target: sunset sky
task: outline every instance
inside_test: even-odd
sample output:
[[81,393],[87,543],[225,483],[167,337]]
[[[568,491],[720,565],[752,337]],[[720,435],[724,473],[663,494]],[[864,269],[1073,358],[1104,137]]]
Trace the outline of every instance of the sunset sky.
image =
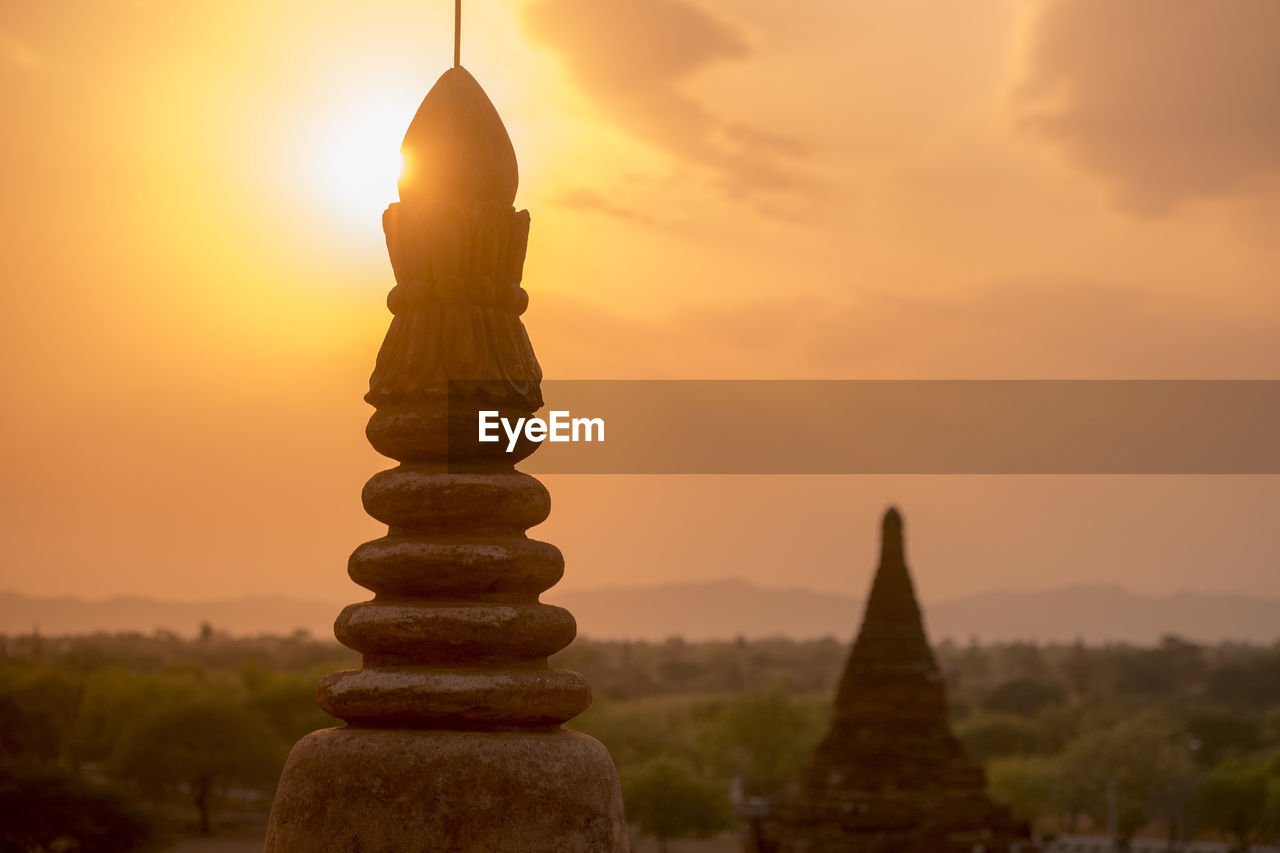
[[[470,0],[464,4],[462,58],[503,115],[521,163],[519,206],[532,214],[525,323],[548,378],[1280,378],[1280,4],[1272,0],[718,0]],[[452,2],[13,0],[0,8],[0,249],[3,253],[0,588],[41,595],[143,595],[184,600],[266,593],[349,601],[364,595],[344,575],[348,552],[382,530],[359,506],[362,482],[388,464],[365,443],[363,391],[389,317],[383,298],[393,284],[379,217],[394,196],[399,141],[421,98],[452,61]],[[1228,591],[1280,597],[1280,477],[590,477],[548,476],[554,515],[533,533],[566,552],[566,588],[732,578],[862,595],[871,574],[879,512],[892,501],[905,512],[909,559],[926,601],[992,589],[1119,583],[1139,592]]]

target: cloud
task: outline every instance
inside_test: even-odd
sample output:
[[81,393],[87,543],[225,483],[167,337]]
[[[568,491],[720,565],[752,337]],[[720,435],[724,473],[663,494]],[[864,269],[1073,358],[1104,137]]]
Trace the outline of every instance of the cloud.
[[565,207],[581,211],[604,214],[628,221],[649,224],[656,224],[654,219],[641,213],[636,209],[616,204],[594,190],[583,187],[575,187],[562,192],[553,198],[555,202]]
[[633,317],[613,308],[552,293],[537,294],[529,328],[549,376],[580,378],[759,378],[1190,379],[1276,379],[1280,347],[1269,319],[1275,312],[1222,311],[1202,299],[1150,293],[1123,284],[1042,277],[976,281],[949,298],[911,296],[890,292],[861,291],[839,299],[785,295],[726,303],[692,302],[664,316]]
[[561,54],[578,86],[616,121],[638,137],[685,161],[710,171],[728,191],[739,194],[798,190],[805,184],[794,168],[805,147],[794,139],[760,128],[723,113],[687,93],[686,89],[693,74],[722,61],[747,59],[752,53],[739,32],[687,0],[541,0],[523,10],[522,23],[529,36]]
[[1035,26],[1028,74],[1017,98],[1024,124],[1059,145],[1071,159],[1108,183],[1121,206],[1144,215],[1165,214],[1184,202],[1210,197],[1247,194],[1264,189],[1280,175],[1280,51],[1275,48],[1280,29],[1280,2],[1262,0],[1049,0]]

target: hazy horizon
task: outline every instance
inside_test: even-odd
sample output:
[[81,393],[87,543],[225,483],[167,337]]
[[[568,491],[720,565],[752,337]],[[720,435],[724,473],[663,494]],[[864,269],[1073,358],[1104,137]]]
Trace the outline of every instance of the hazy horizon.
[[[1086,583],[1065,582],[1055,586],[1011,586],[991,587],[944,597],[919,595],[922,606],[999,595],[1031,595],[1081,591],[1115,591],[1123,594],[1154,598],[1166,598],[1183,596],[1224,597],[1242,597],[1255,595],[1248,590],[1214,589],[1195,590],[1186,588],[1173,589],[1161,592],[1140,592],[1120,582],[1110,583],[1101,581]],[[118,599],[132,599],[184,605],[252,600],[288,600],[302,602],[317,602],[346,601],[342,594],[326,597],[302,594],[249,592],[240,594],[169,597],[132,592],[97,595],[82,595],[73,590],[52,594],[27,593],[10,587],[0,587],[0,595],[11,594],[33,599],[50,600],[67,599],[89,603],[103,603]],[[567,588],[570,593],[647,591],[741,585],[760,590],[784,592],[796,591],[815,595],[854,599],[864,598],[866,593],[818,587],[804,584],[755,582],[737,577],[724,576],[687,581],[674,580],[661,582],[613,583]],[[369,597],[370,592],[354,585],[357,596]],[[1280,602],[1280,594],[1263,598]],[[563,584],[557,584],[554,590],[559,592]]]
[[[1271,646],[1280,636],[1280,598],[1184,593],[1144,597],[1113,586],[1070,586],[1046,591],[995,591],[946,600],[921,599],[928,636],[934,642],[1014,642],[1154,645],[1170,635],[1201,643],[1244,642]],[[572,590],[552,589],[542,597],[544,602],[568,608],[574,615],[579,636],[592,640],[629,640],[658,642],[677,636],[692,642],[780,638],[799,640],[828,637],[848,640],[862,615],[866,598],[794,587],[766,587],[734,579],[640,587],[604,587]],[[0,590],[0,634],[52,636],[168,632],[191,638],[208,627],[238,637],[288,634],[301,629],[317,639],[332,638],[334,614],[351,601],[275,596],[180,602],[143,597],[117,597],[95,600],[67,596],[38,598]]]

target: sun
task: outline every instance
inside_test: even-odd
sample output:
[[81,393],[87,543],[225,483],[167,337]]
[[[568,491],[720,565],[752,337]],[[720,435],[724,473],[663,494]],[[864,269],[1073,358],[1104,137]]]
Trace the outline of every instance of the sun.
[[399,146],[416,108],[416,100],[410,98],[388,98],[351,104],[347,108],[334,110],[325,117],[323,128],[317,135],[309,183],[346,221],[377,222],[386,206],[397,198],[396,183],[404,167]]

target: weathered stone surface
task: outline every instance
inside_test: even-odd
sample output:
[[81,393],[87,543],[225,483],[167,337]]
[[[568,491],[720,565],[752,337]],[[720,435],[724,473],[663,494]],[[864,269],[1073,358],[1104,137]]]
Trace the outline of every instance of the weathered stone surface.
[[563,574],[564,560],[559,550],[550,544],[525,538],[489,543],[451,541],[443,537],[419,537],[385,537],[360,545],[349,559],[348,572],[352,580],[375,593],[391,593],[414,597],[477,596],[535,596],[557,583]]
[[403,464],[371,477],[361,495],[368,514],[388,525],[388,535],[357,547],[347,566],[352,579],[375,593],[373,600],[349,605],[335,621],[336,638],[362,654],[362,668],[329,674],[318,687],[319,705],[350,727],[316,732],[296,744],[279,785],[266,843],[272,853],[463,851],[478,853],[517,851],[626,853],[627,836],[617,775],[604,747],[587,737],[558,730],[591,703],[590,689],[582,675],[549,667],[547,657],[572,642],[577,626],[568,610],[540,603],[537,596],[560,579],[565,563],[555,546],[529,539],[525,531],[548,517],[551,497],[541,483],[513,468],[540,445],[523,440],[508,454],[504,442],[478,442],[478,412],[492,409],[509,418],[527,417],[541,406],[541,372],[520,318],[529,300],[520,284],[528,233],[529,213],[512,209],[517,167],[505,129],[482,89],[464,69],[452,69],[429,92],[404,139],[405,170],[400,196],[382,218],[396,283],[387,300],[393,317],[364,398],[376,408],[365,433],[377,451]]
[[330,729],[312,733],[299,742],[290,755],[272,811],[266,853],[537,853],[596,853],[626,849],[626,828],[614,769],[607,751],[594,739],[572,732],[457,733],[359,729]]
[[984,772],[966,754],[950,728],[943,678],[926,638],[921,615],[905,560],[901,516],[891,507],[884,517],[881,559],[867,604],[863,624],[848,660],[836,697],[832,727],[794,783],[774,802],[770,818],[759,827],[758,853],[963,853],[1030,850],[1027,828],[1013,820],[1007,809],[986,799]]
[[[456,202],[426,209],[407,199],[389,206],[382,219],[397,283],[388,296],[388,305],[394,316],[376,360],[366,400],[380,409],[389,408],[395,415],[390,433],[402,428],[424,429],[429,437],[436,422],[428,417],[415,423],[403,417],[403,405],[429,398],[436,404],[427,411],[443,414],[449,440],[469,448],[476,443],[475,406],[527,414],[541,406],[541,371],[519,316],[528,305],[528,295],[520,285],[528,237],[529,214],[491,201]],[[474,449],[493,454],[494,444]],[[470,429],[452,431],[469,420]]]
[[380,655],[393,660],[398,654],[413,662],[432,660],[447,664],[494,664],[518,661],[533,655],[545,657],[567,646],[575,636],[576,623],[569,611],[559,607],[538,603],[435,603],[411,606],[377,600],[351,605],[344,609],[335,623],[335,635],[345,645],[368,655]]
[[362,494],[364,506],[369,515],[392,527],[445,530],[461,526],[490,525],[521,532],[544,521],[550,513],[550,494],[537,479],[521,473],[444,473],[413,465],[402,465],[377,474],[367,482]]
[[379,666],[375,661],[358,670],[348,670],[332,673],[321,680],[318,693],[321,708],[353,725],[367,727],[461,729],[542,729],[554,727],[584,711],[591,702],[590,688],[581,674],[542,666],[473,668],[429,666]]

